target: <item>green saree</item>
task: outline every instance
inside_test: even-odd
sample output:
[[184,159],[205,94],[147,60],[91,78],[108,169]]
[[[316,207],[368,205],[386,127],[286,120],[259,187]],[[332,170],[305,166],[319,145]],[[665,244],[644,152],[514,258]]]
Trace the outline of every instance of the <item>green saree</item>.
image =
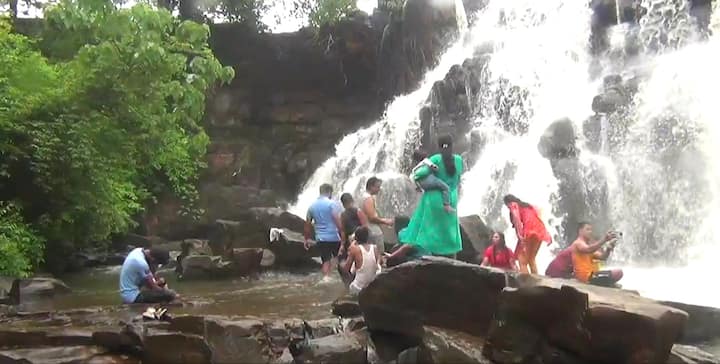
[[[462,249],[461,237],[457,212],[449,213],[444,210],[441,190],[424,192],[411,218],[408,226],[399,232],[399,241],[404,244],[413,245],[416,249],[415,255],[453,255]],[[439,169],[435,175],[449,186],[450,194],[450,204],[457,209],[458,195],[458,189],[463,168],[463,159],[458,155],[454,155],[454,161],[457,172],[452,176],[448,176],[440,153],[429,158]],[[421,167],[414,176],[419,179],[431,173],[429,167]]]

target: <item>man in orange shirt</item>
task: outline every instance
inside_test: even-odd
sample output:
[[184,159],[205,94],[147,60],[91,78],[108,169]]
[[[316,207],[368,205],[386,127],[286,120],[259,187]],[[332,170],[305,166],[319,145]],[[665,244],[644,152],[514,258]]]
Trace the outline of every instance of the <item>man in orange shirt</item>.
[[[595,260],[606,260],[614,248],[617,240],[616,234],[608,231],[603,240],[592,242],[592,235],[593,231],[591,223],[581,222],[578,226],[578,238],[571,244],[573,266],[576,279],[582,282],[603,286],[612,286],[622,278],[623,274],[622,270],[599,270]],[[602,249],[605,244],[608,244],[606,248]]]

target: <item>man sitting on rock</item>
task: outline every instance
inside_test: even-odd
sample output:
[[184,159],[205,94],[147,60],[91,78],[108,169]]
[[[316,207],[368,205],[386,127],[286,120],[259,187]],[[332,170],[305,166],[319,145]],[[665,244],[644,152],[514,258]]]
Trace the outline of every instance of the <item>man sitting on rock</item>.
[[[578,226],[578,238],[574,241],[570,247],[572,251],[572,261],[576,279],[582,282],[603,286],[613,286],[622,278],[623,274],[622,270],[600,270],[595,260],[606,260],[614,248],[617,240],[616,234],[612,232],[608,232],[603,240],[597,241],[591,243],[593,230],[591,224],[586,222],[581,222]],[[606,249],[602,249],[606,243],[609,243]]]
[[154,272],[156,267],[159,265],[167,264],[169,260],[169,252],[163,249],[155,248],[150,249],[140,248],[136,248],[131,251],[126,258],[122,266],[119,280],[120,288],[120,292],[123,303],[127,304],[134,303],[165,303],[173,301],[177,296],[174,292],[166,288],[162,278],[156,279]]

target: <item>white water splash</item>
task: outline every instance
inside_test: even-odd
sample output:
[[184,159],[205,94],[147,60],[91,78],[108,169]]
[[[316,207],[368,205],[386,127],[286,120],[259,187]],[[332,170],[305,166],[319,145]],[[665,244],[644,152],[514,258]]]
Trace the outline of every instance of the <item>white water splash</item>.
[[[501,20],[489,35],[496,46],[487,67],[488,81],[484,86],[488,94],[481,98],[478,106],[485,111],[475,123],[480,125],[473,131],[486,141],[477,162],[464,177],[462,198],[459,205],[460,215],[477,214],[487,219],[492,228],[502,230],[509,226],[507,209],[502,204],[502,195],[511,193],[539,207],[544,221],[554,235],[560,236],[560,216],[553,216],[553,203],[558,186],[549,162],[538,153],[538,141],[549,124],[563,116],[582,121],[590,112],[589,104],[596,89],[588,79],[587,43],[589,38],[589,24],[590,10],[584,2],[568,0],[543,1],[497,0],[489,3],[486,11],[498,14]],[[488,101],[499,97],[508,102],[508,83],[528,92],[512,101],[509,132],[506,116],[498,113]],[[541,249],[538,267],[543,270],[549,259],[548,249]],[[515,233],[509,228],[505,235],[510,247],[516,244]],[[516,132],[527,124],[527,133]]]

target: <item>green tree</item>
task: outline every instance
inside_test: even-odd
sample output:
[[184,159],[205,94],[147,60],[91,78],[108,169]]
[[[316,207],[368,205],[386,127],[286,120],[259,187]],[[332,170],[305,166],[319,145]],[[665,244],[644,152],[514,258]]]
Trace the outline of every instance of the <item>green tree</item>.
[[344,18],[357,11],[356,0],[315,0],[309,14],[309,22],[312,27],[319,28],[324,25],[333,25]]
[[208,138],[200,125],[204,112],[206,94],[220,81],[227,82],[234,76],[231,68],[222,67],[208,47],[209,28],[205,25],[176,19],[167,11],[154,9],[147,5],[137,5],[129,9],[119,9],[107,0],[65,0],[45,12],[46,28],[42,43],[50,60],[39,53],[28,38],[9,32],[6,26],[0,34],[0,200],[14,202],[22,213],[23,221],[48,244],[46,258],[58,257],[66,249],[86,246],[106,239],[112,234],[125,232],[134,225],[133,217],[159,194],[169,191],[181,197],[191,206],[197,194],[195,187],[198,172],[203,166]]

